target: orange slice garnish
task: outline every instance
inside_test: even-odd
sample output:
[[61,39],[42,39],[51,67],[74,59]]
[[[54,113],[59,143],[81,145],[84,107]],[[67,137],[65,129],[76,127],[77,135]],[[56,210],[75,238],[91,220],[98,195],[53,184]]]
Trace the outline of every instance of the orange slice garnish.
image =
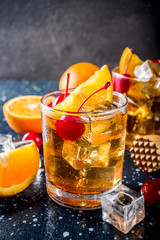
[[100,70],[96,71],[94,75],[91,76],[88,80],[84,82],[80,85],[68,96],[60,103],[56,105],[55,109],[66,111],[74,112],[78,112],[77,111],[85,99],[94,92],[102,87],[106,82],[110,82],[111,84],[108,88],[108,89],[101,91],[93,95],[84,105],[85,106],[90,105],[94,105],[104,100],[112,101],[113,86],[112,84],[111,75],[107,65],[104,65]]
[[126,47],[123,52],[120,59],[119,68],[119,73],[122,74],[127,74],[131,76],[131,77],[135,77],[134,73],[135,67],[142,64],[144,62],[134,53],[133,53],[132,49],[131,49],[127,47]]
[[29,96],[24,96],[16,97],[10,100],[4,104],[3,108],[3,112],[6,120],[9,126],[15,131],[23,134],[31,130],[37,133],[41,133],[42,131],[41,118],[41,113],[40,102],[41,96],[31,95],[27,95]]
[[35,177],[39,168],[39,162],[40,160],[39,153],[36,146],[34,142],[33,143],[27,144],[23,146],[6,153],[1,153],[0,156],[0,197],[12,196],[22,191],[31,184]]

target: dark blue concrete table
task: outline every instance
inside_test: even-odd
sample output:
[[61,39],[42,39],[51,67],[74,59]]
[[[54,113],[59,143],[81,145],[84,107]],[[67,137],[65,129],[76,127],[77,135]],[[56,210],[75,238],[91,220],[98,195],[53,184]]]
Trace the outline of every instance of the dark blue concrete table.
[[[90,211],[80,211],[62,207],[54,202],[48,197],[45,187],[45,172],[44,168],[41,168],[34,182],[26,189],[22,192],[14,196],[6,198],[0,198],[0,240],[37,240],[64,239],[68,240],[75,239],[81,240],[90,239],[102,239],[115,240],[124,239],[128,240],[137,239],[159,239],[160,219],[160,206],[146,206],[146,216],[144,220],[135,226],[127,235],[120,232],[111,225],[105,222],[103,222],[101,209]],[[48,92],[58,89],[58,81],[29,81],[23,80],[19,81],[15,80],[0,80],[0,133],[7,134],[11,134],[15,140],[21,139],[22,135],[16,133],[10,129],[5,120],[2,111],[3,104],[8,100],[14,97],[22,95],[43,95]],[[134,190],[139,191],[141,186],[146,180],[144,173],[134,164],[130,157],[129,152],[126,152],[124,162],[123,183]],[[160,171],[154,172],[156,173],[149,174],[150,178],[155,178],[160,177]],[[42,162],[43,161],[43,157],[41,153]]]

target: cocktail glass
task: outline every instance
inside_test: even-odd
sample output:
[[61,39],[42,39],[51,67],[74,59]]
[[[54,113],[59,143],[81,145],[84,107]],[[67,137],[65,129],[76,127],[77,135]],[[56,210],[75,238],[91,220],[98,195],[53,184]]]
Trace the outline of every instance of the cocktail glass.
[[[55,91],[45,95],[41,100],[43,143],[45,164],[46,176],[46,186],[49,196],[58,203],[64,206],[81,209],[95,209],[101,207],[101,199],[106,193],[112,191],[121,184],[125,143],[127,111],[127,98],[122,94],[115,92],[114,91],[112,104],[108,105],[108,102],[103,104],[97,105],[96,108],[89,112],[82,112],[74,113],[57,110],[47,106],[54,98],[64,91]],[[62,115],[68,115],[81,118],[85,127],[85,130],[82,136],[78,139],[74,141],[65,140],[60,137],[56,129],[56,121],[58,121]],[[78,129],[82,122],[76,122]]]
[[112,76],[114,88],[127,96],[128,100],[128,109],[127,126],[126,145],[126,149],[129,150],[135,138],[137,138],[145,136],[152,135],[152,139],[158,138],[160,142],[160,78],[156,77],[157,78],[136,78],[125,76],[119,73],[119,68],[115,67],[112,72]]

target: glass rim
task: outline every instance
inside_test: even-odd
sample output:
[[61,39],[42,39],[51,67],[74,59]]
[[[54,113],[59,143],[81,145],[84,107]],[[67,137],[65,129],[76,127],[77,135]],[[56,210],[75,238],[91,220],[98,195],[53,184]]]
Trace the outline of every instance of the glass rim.
[[[123,100],[123,104],[114,109],[101,111],[102,112],[73,112],[69,111],[59,110],[55,108],[54,109],[44,104],[44,100],[47,96],[58,93],[63,93],[66,91],[64,90],[57,90],[46,94],[43,96],[42,97],[40,101],[41,107],[42,108],[45,110],[52,112],[54,112],[65,115],[73,115],[94,116],[101,116],[105,114],[106,115],[111,115],[117,113],[122,112],[124,108],[127,108],[128,102],[128,100],[126,96],[121,93],[114,91],[113,90],[113,95],[116,96],[117,96]],[[69,89],[69,91],[72,91],[74,89]]]
[[127,79],[128,81],[128,79],[132,81],[143,82],[153,82],[160,81],[160,77],[152,78],[154,79],[150,78],[145,78],[131,77],[125,76],[119,73],[119,66],[117,66],[113,68],[111,72],[117,76],[117,77],[122,78],[122,75],[124,80]]

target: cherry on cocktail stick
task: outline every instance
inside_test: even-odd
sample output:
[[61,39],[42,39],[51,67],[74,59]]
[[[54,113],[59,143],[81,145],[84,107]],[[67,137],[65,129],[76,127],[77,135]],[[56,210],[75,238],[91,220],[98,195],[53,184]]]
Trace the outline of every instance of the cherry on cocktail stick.
[[126,74],[128,67],[129,63],[131,60],[131,59],[134,52],[132,48],[131,51],[132,53],[129,60],[126,66],[123,74],[120,75],[122,75],[126,78],[120,78],[114,77],[113,86],[115,91],[122,93],[126,93],[129,89],[130,85],[130,80],[128,78],[132,77],[128,74]]
[[67,73],[67,80],[66,89],[65,93],[63,93],[57,96],[52,102],[47,105],[47,106],[51,107],[55,107],[58,103],[62,102],[70,93],[68,93],[68,89],[69,83],[70,73]]
[[37,147],[40,148],[42,144],[42,138],[37,134],[33,131],[28,131],[23,137],[22,139],[23,141],[28,140],[33,140],[36,144]]
[[128,78],[130,78],[130,75],[124,73],[123,76],[127,77],[125,78],[120,78],[114,77],[113,86],[115,91],[122,93],[122,94],[127,92],[128,91],[130,86],[130,82]]
[[148,175],[147,174],[141,161],[140,159],[139,161],[141,166],[144,172],[147,179],[147,181],[142,185],[141,190],[141,194],[143,194],[145,199],[146,204],[149,205],[153,205],[160,204],[160,179],[149,179]]
[[[65,115],[64,115],[60,118],[61,119],[56,121],[56,129],[58,134],[61,138],[65,140],[74,141],[80,138],[83,134],[85,130],[84,120],[79,116]],[[93,93],[84,100],[84,101],[80,106],[77,112],[78,113],[87,100],[91,97],[96,93],[102,90],[106,89],[110,86],[110,82],[107,82],[104,86]]]

